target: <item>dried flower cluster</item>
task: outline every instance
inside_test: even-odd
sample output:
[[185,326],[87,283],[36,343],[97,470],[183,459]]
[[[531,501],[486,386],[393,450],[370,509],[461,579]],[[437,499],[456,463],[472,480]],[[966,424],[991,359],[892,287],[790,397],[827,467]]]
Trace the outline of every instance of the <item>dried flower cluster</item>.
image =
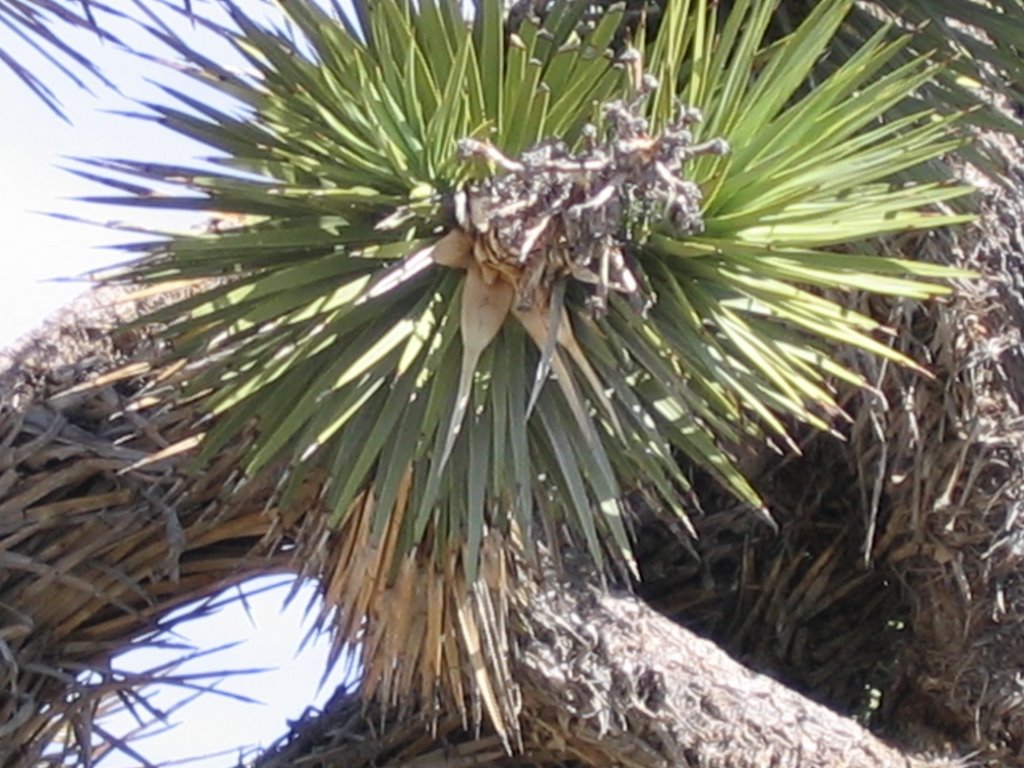
[[487,159],[503,172],[469,186],[459,200],[457,212],[462,228],[475,236],[474,256],[485,272],[495,271],[515,287],[518,309],[532,308],[540,288],[546,296],[554,282],[568,276],[596,287],[590,305],[597,314],[605,311],[610,290],[646,304],[639,281],[630,269],[623,247],[649,226],[669,226],[677,235],[701,231],[701,194],[697,185],[680,176],[685,162],[700,155],[727,153],[727,143],[719,138],[695,145],[689,127],[702,118],[697,109],[681,107],[677,119],[659,135],[651,135],[648,121],[641,113],[648,92],[658,84],[651,76],[644,77],[641,95],[629,102],[615,101],[604,105],[602,130],[593,125],[584,126],[582,150],[574,155],[563,141],[545,141],[512,160],[487,142],[464,138],[459,147],[464,156]]

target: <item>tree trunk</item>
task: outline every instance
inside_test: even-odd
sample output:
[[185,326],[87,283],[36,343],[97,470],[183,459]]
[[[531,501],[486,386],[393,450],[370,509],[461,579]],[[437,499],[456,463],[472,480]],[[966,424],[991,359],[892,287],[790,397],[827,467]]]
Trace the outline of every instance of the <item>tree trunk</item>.
[[763,768],[767,766],[809,766],[860,768],[936,765],[901,754],[852,721],[807,698],[767,676],[748,670],[711,642],[670,621],[630,595],[577,586],[551,590],[531,601],[533,631],[523,639],[521,669],[527,702],[537,729],[561,736],[591,765],[682,766],[697,768]]
[[706,768],[915,768],[953,766],[955,762],[911,756],[880,740],[859,725],[770,678],[750,671],[709,641],[672,622],[635,597],[582,583],[531,584],[516,630],[518,653],[513,669],[521,688],[523,743],[513,756],[506,753],[497,736],[487,731],[477,734],[462,728],[457,719],[441,717],[433,737],[428,738],[429,718],[421,714],[393,714],[391,722],[375,707],[363,715],[357,693],[342,692],[321,714],[297,725],[290,735],[258,761],[257,768],[284,768],[298,761],[311,768],[336,765],[396,768],[503,766],[598,766]]

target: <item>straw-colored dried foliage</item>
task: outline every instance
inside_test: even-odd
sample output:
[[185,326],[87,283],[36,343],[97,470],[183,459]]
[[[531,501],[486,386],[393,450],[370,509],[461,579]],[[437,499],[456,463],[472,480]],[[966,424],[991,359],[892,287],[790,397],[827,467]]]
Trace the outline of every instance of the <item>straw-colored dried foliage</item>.
[[[525,573],[498,541],[483,550],[487,587],[465,595],[443,574],[424,574],[411,562],[385,587],[390,545],[369,548],[364,530],[326,531],[324,517],[301,500],[288,509],[267,508],[273,478],[244,481],[236,465],[244,444],[228,449],[200,473],[188,462],[195,435],[204,428],[193,402],[174,397],[181,370],[160,367],[158,341],[145,327],[122,331],[120,324],[164,299],[101,292],[63,314],[0,363],[0,759],[2,767],[39,765],[45,747],[51,764],[88,762],[82,747],[108,738],[96,714],[118,693],[147,715],[133,692],[143,681],[108,675],[110,657],[153,630],[170,609],[254,575],[287,569],[317,577],[338,622],[363,615],[362,600],[388,611],[387,589],[401,591],[393,605],[442,604],[456,616],[462,638],[440,637],[416,615],[381,622],[392,634],[366,636],[365,644],[397,643],[426,659],[458,692],[466,670],[481,672],[506,689],[494,701],[466,699],[461,711],[396,711],[388,692],[411,686],[393,679],[428,667],[415,658],[402,669],[367,669],[369,699],[342,690],[322,715],[302,722],[263,758],[262,765],[443,766],[506,765],[913,765],[857,727],[809,700],[855,716],[905,749],[974,756],[984,766],[1024,766],[1024,627],[1022,451],[1020,329],[1024,323],[1023,211],[1018,195],[993,186],[982,192],[983,219],[974,227],[906,242],[927,258],[980,270],[986,278],[961,285],[955,299],[944,303],[878,302],[867,308],[899,330],[891,342],[935,372],[932,378],[857,358],[877,391],[849,394],[847,441],[821,435],[806,438],[802,456],[751,455],[746,461],[780,526],[777,533],[707,485],[695,542],[666,536],[654,513],[637,509],[643,582],[638,594],[665,615],[698,630],[754,670],[766,671],[792,688],[745,670],[709,644],[630,597],[588,583],[567,584]],[[491,731],[480,713],[519,714],[520,733]],[[507,614],[511,623],[506,634],[474,625],[474,616]],[[1004,146],[1008,177],[1021,186],[1019,150]],[[355,563],[368,578],[341,577]]]
[[[171,609],[254,574],[282,569],[284,561],[277,552],[259,545],[270,527],[264,509],[268,488],[255,482],[242,486],[230,452],[201,474],[192,473],[180,458],[195,425],[192,405],[167,401],[167,385],[148,363],[159,350],[149,333],[117,326],[160,300],[128,301],[117,290],[102,290],[77,301],[0,362],[0,603],[3,609],[0,678],[0,765],[34,765],[46,744],[57,750],[51,759],[60,762],[59,744],[89,743],[93,718],[114,695],[130,694],[140,683],[109,675],[108,661],[131,641],[152,630]],[[88,686],[79,680],[86,670],[99,673]],[[139,711],[150,721],[153,715],[143,706]],[[102,740],[101,724],[93,735]]]

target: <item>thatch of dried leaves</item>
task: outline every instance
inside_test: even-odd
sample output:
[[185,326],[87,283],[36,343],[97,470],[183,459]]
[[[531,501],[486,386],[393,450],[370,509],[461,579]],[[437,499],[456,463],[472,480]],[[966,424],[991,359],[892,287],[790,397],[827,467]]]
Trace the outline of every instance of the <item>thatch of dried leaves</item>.
[[[64,744],[79,761],[85,757],[77,748],[94,740],[94,719],[113,695],[129,694],[145,680],[124,680],[110,673],[108,661],[131,641],[154,629],[169,610],[253,575],[282,569],[286,562],[280,550],[260,545],[271,525],[264,511],[268,485],[243,482],[236,468],[237,453],[228,453],[200,474],[177,459],[193,431],[196,415],[190,403],[172,404],[166,398],[167,384],[150,369],[158,344],[145,332],[115,327],[113,323],[130,320],[146,302],[116,302],[116,290],[86,296],[5,360],[0,379],[0,598],[4,614],[0,648],[5,663],[0,668],[0,765],[33,765],[46,744]],[[55,746],[52,761],[64,758]],[[87,684],[83,674],[96,672]]]

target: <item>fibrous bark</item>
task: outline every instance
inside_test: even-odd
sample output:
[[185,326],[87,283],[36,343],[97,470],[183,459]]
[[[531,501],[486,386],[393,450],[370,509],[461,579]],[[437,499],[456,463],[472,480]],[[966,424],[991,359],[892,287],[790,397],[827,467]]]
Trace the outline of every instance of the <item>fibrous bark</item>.
[[425,737],[430,719],[414,713],[392,719],[378,708],[364,714],[354,693],[341,694],[321,715],[302,723],[258,762],[258,768],[283,768],[299,759],[312,768],[343,765],[418,768],[429,766],[600,766],[706,768],[917,768],[954,765],[952,761],[910,756],[876,738],[864,728],[765,675],[751,672],[709,641],[665,618],[631,594],[611,591],[594,583],[544,581],[521,584],[514,671],[522,696],[523,746],[515,755],[507,755],[497,737],[487,731],[477,734],[462,728],[457,719],[441,717],[433,738]]
[[[523,641],[522,668],[525,700],[538,730],[562,736],[590,765],[681,766],[696,768],[749,768],[810,766],[860,768],[937,765],[942,762],[912,758],[883,743],[860,726],[765,675],[754,674],[711,642],[668,620],[631,595],[560,584],[531,600],[529,619],[534,628]],[[564,730],[561,734],[551,724],[561,722]]]

